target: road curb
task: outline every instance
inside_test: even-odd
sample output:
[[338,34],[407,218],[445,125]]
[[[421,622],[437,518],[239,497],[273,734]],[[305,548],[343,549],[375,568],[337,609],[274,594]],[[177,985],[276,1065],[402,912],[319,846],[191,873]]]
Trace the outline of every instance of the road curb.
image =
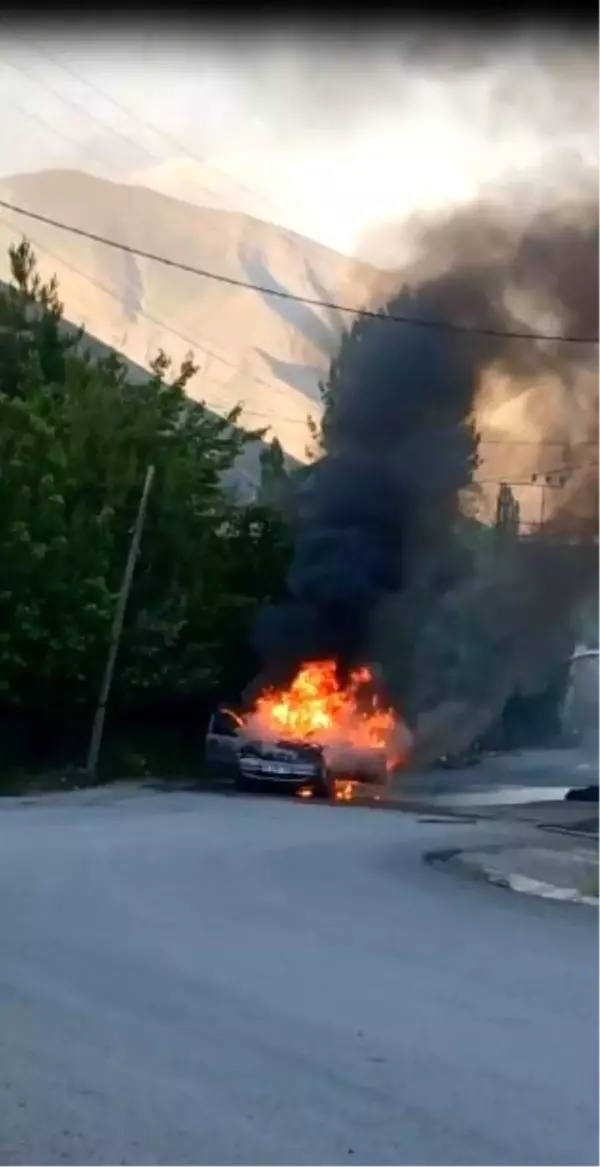
[[[499,861],[503,854],[517,850],[525,854],[533,854],[541,849],[531,846],[521,846],[517,848],[507,848],[501,845],[477,848],[472,851],[460,848],[450,848],[425,852],[423,859],[428,865],[439,869],[450,870],[472,881],[483,882],[514,892],[565,903],[576,903],[598,909],[600,901],[597,895],[590,894],[579,886],[567,886],[515,871],[502,869]],[[589,849],[590,867],[597,869],[597,862],[594,858],[594,852]]]

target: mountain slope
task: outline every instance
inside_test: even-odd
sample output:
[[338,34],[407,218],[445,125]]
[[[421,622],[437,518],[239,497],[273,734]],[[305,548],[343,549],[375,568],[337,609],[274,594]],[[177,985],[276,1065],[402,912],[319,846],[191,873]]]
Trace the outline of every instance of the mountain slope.
[[134,169],[121,179],[129,185],[147,188],[173,198],[206,208],[242,214],[272,222],[275,208],[249,187],[237,181],[235,176],[215,167],[210,161],[205,163],[194,158],[174,156],[150,166]]
[[[242,401],[248,426],[270,425],[290,455],[303,459],[308,438],[306,416],[319,411],[318,383],[335,351],[348,316],[272,297],[170,268],[1,210],[0,215],[0,279],[8,276],[8,245],[26,235],[35,248],[44,278],[56,272],[67,317],[145,368],[161,346],[177,361],[193,348],[200,370],[189,390],[219,413]],[[0,182],[0,197],[15,204],[140,249],[231,278],[301,295],[359,305],[382,293],[386,276],[376,268],[348,259],[290,231],[244,215],[192,205],[141,187],[110,182],[78,171],[47,171],[13,176]]]

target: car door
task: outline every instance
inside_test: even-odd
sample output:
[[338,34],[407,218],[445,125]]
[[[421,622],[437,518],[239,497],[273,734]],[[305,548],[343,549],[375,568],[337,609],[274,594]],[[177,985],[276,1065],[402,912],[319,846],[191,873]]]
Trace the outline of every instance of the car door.
[[225,709],[218,709],[210,719],[206,738],[205,757],[205,764],[210,773],[216,776],[231,776],[238,770],[238,751],[243,740],[243,734],[237,718],[232,711]]

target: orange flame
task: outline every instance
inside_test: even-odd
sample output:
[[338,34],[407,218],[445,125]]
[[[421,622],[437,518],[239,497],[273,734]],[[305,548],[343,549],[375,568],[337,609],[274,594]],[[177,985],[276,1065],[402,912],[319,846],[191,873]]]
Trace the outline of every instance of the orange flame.
[[373,687],[373,674],[366,665],[352,673],[346,686],[339,683],[335,661],[330,660],[304,663],[287,689],[269,689],[259,696],[253,710],[246,719],[246,725],[263,738],[284,737],[294,740],[312,741],[330,749],[349,747],[355,750],[383,752],[388,768],[400,764],[405,758],[404,745],[399,745],[400,738],[406,743],[406,735],[398,732],[402,727],[392,709],[382,705]]

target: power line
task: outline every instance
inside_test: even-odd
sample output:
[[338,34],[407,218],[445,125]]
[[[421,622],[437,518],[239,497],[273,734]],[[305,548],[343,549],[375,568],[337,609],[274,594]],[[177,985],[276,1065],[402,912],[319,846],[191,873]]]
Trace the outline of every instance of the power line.
[[[95,279],[36,240],[31,240],[39,250],[44,251],[120,304],[120,299],[115,293]],[[197,342],[174,329],[163,321],[141,310],[137,314],[150,322],[158,325],[191,344],[195,348],[199,347]],[[223,412],[223,404],[203,399],[202,404],[213,411],[218,415]],[[243,413],[247,416],[258,417],[268,422],[269,416],[263,412],[244,408]],[[237,473],[255,485],[255,481],[245,468],[241,466],[237,468]],[[225,359],[205,348],[203,355],[220,360]],[[0,222],[14,232],[13,226],[0,216]],[[103,341],[99,342],[109,350],[114,347]],[[241,368],[226,360],[225,364],[230,364],[232,368]],[[265,380],[264,385],[278,389],[276,385],[271,386]],[[253,374],[245,374],[251,378]]]
[[[234,362],[210,349],[202,338],[193,339],[180,331],[172,325],[139,309],[137,314],[184,340],[203,355],[216,360],[258,384],[262,385],[276,393],[285,396],[285,390],[273,380],[269,381],[243,368],[241,364]],[[69,96],[18,66],[0,58],[1,63],[16,72],[21,72],[38,86],[46,89],[63,102],[67,103],[82,115],[90,117],[108,132],[117,135],[125,142],[144,151],[151,159],[160,162],[161,156],[153,152],[144,144],[135,140],[107,123],[96,114],[82,106]],[[154,133],[170,140],[167,134],[128,109],[117,101],[36,46],[34,51],[119,109]],[[11,102],[15,109],[38,122],[44,129],[68,142],[77,149],[88,154],[95,153],[90,147],[50,125],[38,115]],[[33,240],[37,247],[70,268],[118,302],[119,298],[115,293],[80,269],[37,241]],[[243,408],[246,415],[269,421],[270,415],[262,411]],[[278,415],[278,419],[290,424],[306,426],[306,420]],[[210,402],[205,403],[214,409],[223,408]],[[19,36],[21,43],[29,47],[29,43]],[[0,25],[8,23],[0,16]],[[12,225],[4,221],[6,226],[13,230]],[[224,171],[219,171],[227,177]]]
[[[20,114],[36,122],[48,133],[50,133],[66,142],[80,152],[91,155],[92,151],[82,142],[51,125],[37,114],[23,106],[20,106],[15,102],[3,96],[2,101],[3,105],[9,104]],[[8,63],[0,59],[0,63],[6,66]],[[10,64],[9,68],[14,68]]]
[[[543,489],[562,489],[568,484],[569,476],[575,473],[598,468],[599,464],[594,462],[590,462],[573,466],[566,466],[548,471],[541,471],[533,478],[518,480],[512,480],[504,478],[488,478],[482,479],[476,478],[472,481],[475,486],[488,485],[495,485],[499,486],[505,484],[511,487],[521,487]],[[546,478],[555,478],[559,476],[565,481],[547,481]]]
[[[432,321],[401,316],[385,312],[357,308],[266,287],[185,265],[161,256],[139,250],[118,242],[33,213],[9,204],[0,203],[15,213],[26,215],[59,228],[131,254],[209,279],[290,301],[363,317],[389,320],[400,323],[463,333],[472,333],[503,338],[579,344],[598,344],[598,337],[589,338],[528,332],[507,331],[483,327],[461,325],[448,321]],[[0,18],[1,22],[27,47],[81,84],[157,136],[161,137],[199,162],[203,161],[192,151],[164,130],[158,127],[88,80],[35,44],[16,34],[4,18]],[[79,112],[91,117],[107,131],[117,135],[125,142],[143,151],[157,162],[162,159],[139,140],[134,140],[69,97],[40,79],[25,73],[35,83],[46,88],[64,102],[68,103]],[[89,153],[89,147],[66,136],[28,110],[23,110],[28,116],[33,117],[51,132],[57,133],[81,150]],[[237,185],[256,198],[256,193],[236,178]],[[228,173],[211,163],[211,169],[229,179]],[[22,68],[3,61],[13,70],[25,72]],[[286,419],[295,424],[304,424],[295,419]],[[256,382],[263,380],[249,373]]]
[[0,205],[15,214],[23,216],[125,253],[226,285],[254,291],[267,296],[369,319],[379,319],[410,326],[434,329],[463,334],[475,334],[506,339],[568,343],[583,345],[599,344],[599,338],[512,331],[483,327],[461,325],[454,322],[428,320],[341,304],[317,298],[303,296],[277,288],[270,288],[187,264],[157,254],[133,247],[101,235],[26,209],[0,198]]
[[597,446],[598,442],[593,440],[575,441],[544,440],[522,439],[494,438],[480,438],[479,445],[522,446],[535,448],[548,447],[562,449],[593,447]]
[[[0,57],[1,63],[15,72],[20,73],[40,88],[46,90],[64,104],[72,107],[79,115],[94,121],[105,131],[118,137],[127,145],[137,151],[141,151],[154,161],[161,161],[160,157],[139,141],[106,122],[91,110],[83,107],[72,97],[58,89],[47,81],[42,79],[24,68],[22,64],[16,65]],[[87,152],[97,153],[82,142],[81,147]],[[56,131],[63,137],[62,131]]]
[[[207,357],[211,357],[256,383],[263,385],[277,394],[285,396],[285,390],[273,380],[268,381],[264,378],[247,370],[238,362],[234,362],[210,349],[203,338],[193,339],[179,331],[169,323],[153,317],[139,309],[138,314],[185,340]],[[133,146],[137,146],[157,162],[162,161],[161,156],[153,152],[144,144],[137,142],[80,105],[73,99],[30,73],[26,73],[21,66],[16,66],[0,58],[0,62],[14,71],[21,72],[37,85],[44,88],[85,116],[91,117],[109,133],[117,134],[124,141]],[[42,56],[120,110],[133,120],[138,120],[143,126],[183,149],[185,148],[167,135],[165,131],[159,129],[89,82],[36,46],[34,50],[38,55]],[[89,146],[53,127],[36,114],[11,102],[14,108],[36,121],[49,132],[68,142],[77,149],[88,154],[95,153]],[[66,265],[119,302],[119,298],[103,285],[35,240],[37,247]],[[244,414],[270,421],[270,415],[266,412],[244,408]],[[278,414],[278,420],[295,425],[305,426],[307,421]],[[211,168],[227,177],[227,173],[211,164]],[[254,193],[242,183],[237,183],[255,197]],[[21,42],[29,48],[29,43],[20,37]],[[7,22],[0,17],[0,25]],[[106,165],[98,154],[102,166]],[[231,237],[230,229],[225,236]],[[192,154],[198,161],[202,160]],[[217,407],[207,402],[213,408]]]
[[[180,264],[175,260],[154,256],[150,253],[144,252],[73,226],[62,223],[19,207],[0,198],[0,206],[18,215],[24,215],[60,229],[128,253],[189,272],[195,272],[206,278],[213,279],[260,292],[266,292],[302,302],[316,303],[324,301],[305,300],[290,293],[275,291],[228,277],[193,268]],[[209,348],[203,341],[185,334],[157,316],[153,316],[141,309],[137,309],[139,315],[150,322],[160,326],[202,352],[204,356],[211,357],[236,370],[260,385],[279,393],[285,392],[274,382],[269,382],[255,373],[245,371],[241,365],[221,355]],[[528,438],[479,438],[479,446],[516,446],[534,449],[557,448],[566,448],[570,443],[556,439],[542,439],[538,441]],[[113,299],[118,301],[118,296],[108,288],[73,264],[34,239],[35,246],[69,267]],[[345,312],[354,312],[358,315],[368,315],[387,320],[397,320],[396,316],[387,316],[383,313],[368,313],[363,309],[339,308]],[[590,440],[572,442],[575,448],[600,447],[600,439]],[[290,425],[306,426],[306,422],[298,418],[281,417],[278,414],[278,420],[285,421]],[[248,415],[268,421],[268,414],[259,410],[243,410]],[[422,321],[413,321],[403,317],[402,323],[426,324],[427,327],[453,327]],[[571,341],[575,343],[600,343],[600,337],[586,342],[565,337],[552,337],[556,340]],[[549,341],[551,337],[542,337],[532,334],[532,341],[539,337]],[[467,331],[480,331],[476,329],[462,329],[460,325],[455,327]],[[5,220],[5,225],[12,230],[12,225]],[[217,407],[207,400],[208,407]],[[511,336],[515,334],[508,333],[503,335]],[[497,480],[485,480],[491,482]]]
[[[249,379],[280,395],[285,396],[285,390],[274,381],[268,381],[245,369],[241,364],[232,361],[209,348],[203,338],[194,338],[176,328],[172,324],[141,309],[136,309],[137,315],[184,341],[191,346],[194,353],[221,363]],[[71,262],[32,237],[36,249],[45,253],[101,291],[120,305],[122,300],[115,292]],[[243,404],[243,416],[260,419],[268,423],[270,429],[276,421],[306,427],[307,421],[277,413],[273,408],[271,413],[247,407]],[[204,405],[218,413],[223,411],[223,403],[203,398]],[[15,231],[13,225],[0,216],[0,222],[11,231]],[[207,377],[206,369],[200,370],[202,377]],[[215,385],[219,384],[208,373],[208,377]],[[110,348],[114,347],[106,342],[100,342]]]
[[481,477],[474,477],[468,487],[478,488],[482,486],[502,486],[544,489],[554,489],[559,490],[571,485],[571,476],[590,470],[599,469],[599,464],[596,460],[574,464],[565,464],[559,467],[554,466],[550,469],[537,471],[526,477],[514,479],[505,476]]
[[[82,105],[70,95],[24,68],[22,64],[17,65],[0,57],[0,64],[20,74],[40,88],[46,90],[64,104],[68,105],[81,116],[92,120],[98,124],[105,133],[114,135],[135,151],[144,153],[151,161],[161,164],[165,158],[139,139],[110,124],[92,110]],[[38,56],[43,58],[85,87],[126,114],[131,121],[137,121],[156,136],[161,136],[170,141],[165,133],[125,107],[119,102],[85,79],[80,77],[71,69],[15,33],[1,16],[0,21],[28,50],[32,49]],[[66,135],[27,110],[19,110],[33,117],[50,132],[68,141],[80,152],[96,156],[102,169],[110,169],[122,182],[122,175],[114,163],[106,162],[97,149]],[[192,177],[193,184],[201,192],[207,189]],[[226,233],[231,238],[231,233],[229,229]]]
[[[247,370],[240,363],[232,361],[208,347],[203,338],[194,338],[178,329],[171,323],[153,315],[140,308],[136,308],[136,314],[149,322],[162,328],[192,346],[193,350],[208,358],[212,358],[253,381],[285,397],[285,390],[274,381],[268,381]],[[478,439],[478,447],[487,446],[540,448],[568,448],[570,443],[563,441],[542,439],[538,441],[532,439],[482,438]],[[37,249],[44,252],[77,274],[82,278],[120,304],[121,300],[115,292],[71,262],[37,240],[31,239]],[[274,419],[292,425],[307,426],[306,419],[277,414],[244,407],[244,415],[268,421]],[[598,443],[592,440],[574,442],[573,446],[578,449],[589,448],[596,448]],[[205,400],[205,404],[210,408],[217,411],[223,408],[221,403]],[[0,217],[0,221],[12,232],[14,229],[12,223]],[[479,479],[478,482],[493,483],[500,483],[502,479]],[[307,402],[308,407],[318,405],[318,402]],[[581,467],[571,467],[568,469],[577,469]]]
[[[41,49],[37,43],[27,41],[20,36],[21,43],[33,48],[37,55],[46,59],[89,90],[112,104],[114,108],[124,113],[131,121],[136,121],[156,136],[161,138],[202,165],[209,165],[212,171],[235,183],[239,189],[244,190],[254,199],[258,199],[272,211],[277,209],[273,202],[254,190],[241,180],[232,176],[209,159],[201,157],[188,146],[177,139],[170,133],[159,127],[140,114],[132,110],[121,101],[80,75],[72,67]],[[0,23],[8,23],[0,18]],[[155,155],[159,163],[162,159]]]
[[[126,114],[130,121],[136,121],[155,136],[160,137],[194,159],[201,165],[206,164],[204,160],[164,131],[127,107],[115,98],[76,73],[74,70],[13,31],[1,16],[0,21],[22,45],[50,63],[116,109]],[[147,144],[111,125],[91,110],[82,105],[73,98],[40,78],[25,70],[22,65],[15,65],[0,58],[4,65],[23,75],[38,86],[46,89],[64,103],[68,104],[82,116],[93,119],[104,131],[117,136],[135,150],[143,152],[150,159],[159,164],[163,164],[164,156],[149,148]],[[253,198],[260,197],[265,205],[269,206],[268,201],[245,184],[231,176],[211,162],[209,167],[213,172],[218,173],[230,181],[234,181],[240,189],[245,189]],[[71,139],[76,148],[87,153],[96,152],[88,146]],[[192,176],[193,185],[206,194],[207,187]],[[50,132],[65,136],[51,126],[47,126]],[[117,173],[117,169],[113,163],[110,168]],[[230,229],[225,233],[230,237],[231,233]],[[102,166],[106,166],[106,162],[101,160]]]
[[[205,356],[212,357],[269,389],[273,389],[281,393],[285,392],[274,382],[269,382],[244,370],[242,366],[219,355],[199,341],[180,331],[167,322],[138,308],[137,314],[150,322],[165,329],[200,351]],[[70,261],[66,260],[37,240],[33,240],[36,247],[54,258],[120,304],[120,298],[109,288],[84,272]],[[530,439],[480,439],[479,445],[522,446],[540,448],[564,448],[568,443],[553,440],[543,440],[536,442]],[[578,471],[598,467],[598,463],[589,463],[566,466],[536,472],[536,476],[567,474]],[[248,409],[244,406],[243,414],[269,421],[269,414],[259,410]],[[555,485],[531,479],[509,483],[509,485],[534,486]],[[283,415],[277,415],[275,420],[298,425],[306,426],[306,421]],[[475,479],[476,485],[499,485],[505,480],[501,478]],[[204,404],[215,411],[222,409],[222,404],[205,399]],[[578,448],[589,447],[595,448],[597,443],[590,441],[574,443]],[[13,231],[12,225],[0,217],[0,222]]]

